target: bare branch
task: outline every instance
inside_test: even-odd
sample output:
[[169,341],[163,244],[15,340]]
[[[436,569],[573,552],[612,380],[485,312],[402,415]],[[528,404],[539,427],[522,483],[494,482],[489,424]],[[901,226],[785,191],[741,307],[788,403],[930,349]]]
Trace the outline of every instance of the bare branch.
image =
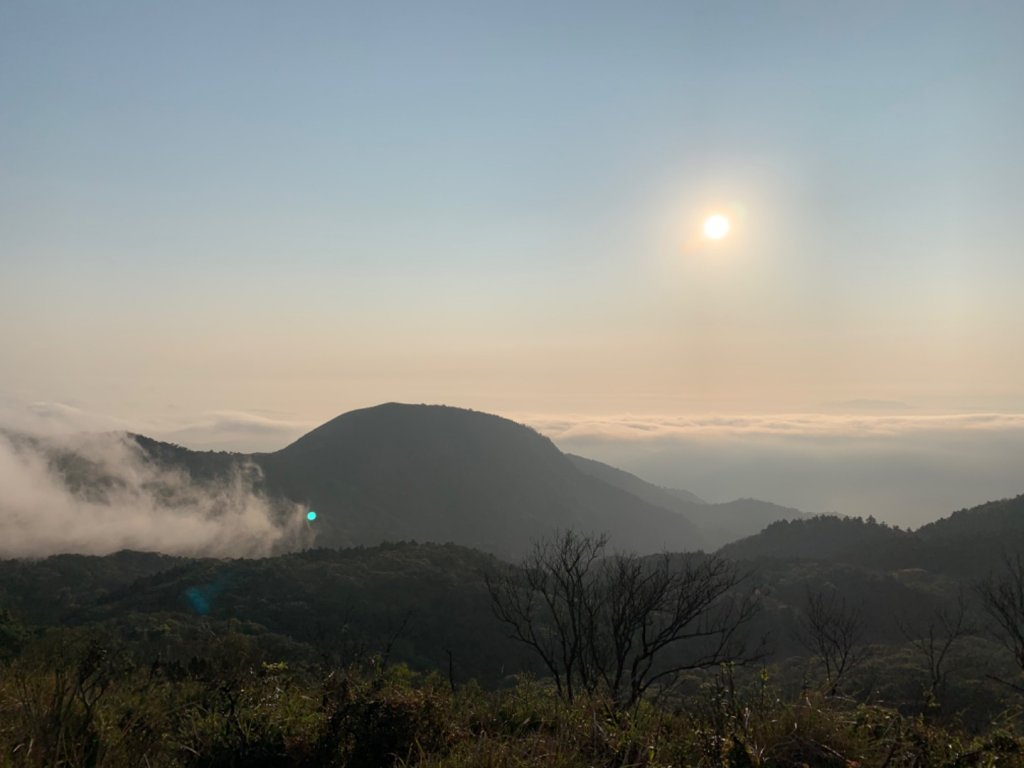
[[[1024,673],[1024,558],[1018,553],[1015,557],[1005,556],[1003,562],[1003,573],[1000,577],[990,576],[975,587],[984,609],[994,624],[993,634],[1013,656],[1018,668]],[[1020,686],[1006,681],[1000,681],[1020,691]]]
[[533,648],[551,674],[560,694],[570,700],[579,692],[606,692],[618,705],[633,706],[651,687],[669,685],[682,671],[746,659],[743,643],[738,642],[738,632],[752,618],[757,607],[756,594],[736,595],[741,578],[732,564],[716,556],[673,557],[668,555],[644,558],[633,555],[604,556],[606,537],[587,537],[568,531],[538,543],[519,568],[487,581],[496,616],[509,626],[511,637]]
[[863,621],[859,608],[848,606],[845,599],[836,590],[814,592],[808,589],[802,616],[794,634],[797,641],[824,665],[826,687],[829,695],[836,695],[841,682],[858,663],[863,660],[864,652],[862,643]]
[[929,679],[925,694],[927,707],[940,709],[948,678],[947,662],[950,652],[959,639],[974,632],[974,628],[967,618],[967,602],[963,587],[958,592],[956,604],[935,609],[927,628],[917,630],[901,621],[897,622],[902,633],[924,660],[928,668]]

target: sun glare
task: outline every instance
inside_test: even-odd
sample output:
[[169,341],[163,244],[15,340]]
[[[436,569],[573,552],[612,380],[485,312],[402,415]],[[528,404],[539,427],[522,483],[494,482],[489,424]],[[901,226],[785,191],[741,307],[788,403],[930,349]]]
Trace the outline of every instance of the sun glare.
[[728,218],[719,214],[710,216],[706,219],[703,225],[703,231],[705,236],[710,239],[719,240],[725,237],[730,232],[730,223]]

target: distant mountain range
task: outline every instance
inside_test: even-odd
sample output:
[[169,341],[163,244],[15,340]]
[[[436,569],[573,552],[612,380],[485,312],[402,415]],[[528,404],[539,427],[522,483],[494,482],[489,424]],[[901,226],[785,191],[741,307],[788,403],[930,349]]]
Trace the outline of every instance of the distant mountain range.
[[152,460],[185,471],[198,481],[211,482],[239,463],[252,461],[262,469],[266,493],[302,503],[319,514],[315,524],[317,546],[338,547],[404,540],[451,542],[508,557],[522,555],[535,539],[561,527],[608,534],[613,548],[640,552],[708,550],[757,531],[777,519],[802,517],[800,511],[754,500],[740,500],[724,504],[708,504],[686,491],[662,488],[602,463],[562,453],[550,440],[530,428],[501,417],[454,407],[392,403],[346,413],[320,426],[278,452],[248,455],[193,451],[140,436],[134,438]]

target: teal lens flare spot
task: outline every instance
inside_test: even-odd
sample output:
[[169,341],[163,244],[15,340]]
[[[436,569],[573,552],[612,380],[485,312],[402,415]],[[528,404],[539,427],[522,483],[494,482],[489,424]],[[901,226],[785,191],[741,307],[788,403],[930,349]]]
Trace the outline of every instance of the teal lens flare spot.
[[317,519],[317,514],[316,512],[312,510],[308,512],[306,516],[308,521],[313,521]]

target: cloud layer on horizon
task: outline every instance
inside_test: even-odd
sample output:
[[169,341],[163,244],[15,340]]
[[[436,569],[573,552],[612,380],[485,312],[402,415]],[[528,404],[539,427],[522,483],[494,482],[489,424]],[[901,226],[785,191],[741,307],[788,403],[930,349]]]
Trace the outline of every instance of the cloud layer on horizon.
[[156,439],[183,445],[194,450],[223,450],[233,452],[274,451],[284,447],[317,425],[313,422],[260,413],[228,410],[206,412],[197,416],[178,419],[148,419],[135,422],[61,402],[43,401],[29,402],[0,397],[0,428],[42,436],[60,437],[89,432],[124,432],[142,434]]
[[645,441],[688,437],[729,438],[743,437],[826,438],[846,439],[869,438],[888,438],[919,433],[933,433],[972,431],[1024,431],[1024,414],[979,413],[925,415],[877,415],[808,413],[762,415],[652,416],[627,415],[603,417],[575,416],[553,417],[546,416],[528,417],[524,421],[554,440],[603,439],[618,441]]
[[664,486],[683,488],[713,502],[741,497],[756,497],[813,513],[836,512],[849,515],[874,516],[899,525],[915,527],[965,507],[1024,492],[1020,456],[1024,455],[1024,414],[968,413],[936,415],[905,415],[802,414],[686,417],[622,416],[606,418],[537,418],[525,420],[557,443],[564,450],[609,463]]

